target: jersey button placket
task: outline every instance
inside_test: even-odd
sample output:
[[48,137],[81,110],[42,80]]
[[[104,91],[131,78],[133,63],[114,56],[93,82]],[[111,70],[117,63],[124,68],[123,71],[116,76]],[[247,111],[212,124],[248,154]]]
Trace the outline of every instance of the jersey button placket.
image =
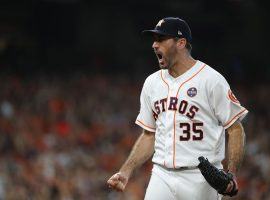
[[[176,149],[175,144],[176,140],[175,136],[176,132],[174,132],[175,130],[175,112],[177,112],[176,110],[172,110],[171,113],[170,121],[171,125],[171,131],[172,137],[170,138],[171,150],[171,161],[170,161],[172,164],[172,168],[176,167],[175,166],[174,160],[175,158],[175,147]],[[172,86],[173,84],[173,90],[171,96],[177,98],[176,109],[178,109],[179,100],[177,94],[178,89],[179,85],[179,79],[175,79],[177,80],[174,80]]]
[[169,108],[170,101],[170,97],[175,97],[175,84],[171,83],[169,87],[170,88],[169,91],[167,102],[166,122],[166,132],[165,153],[165,161],[167,165],[167,167],[172,168],[173,166],[172,160],[173,160],[173,124],[173,120],[174,112],[175,111],[167,109]]

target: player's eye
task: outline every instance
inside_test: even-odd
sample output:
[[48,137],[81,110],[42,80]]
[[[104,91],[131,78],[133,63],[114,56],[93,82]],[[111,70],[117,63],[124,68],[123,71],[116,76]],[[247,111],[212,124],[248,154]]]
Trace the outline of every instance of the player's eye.
[[165,36],[155,36],[154,39],[154,41],[159,42],[165,41],[166,40],[170,38],[171,37]]

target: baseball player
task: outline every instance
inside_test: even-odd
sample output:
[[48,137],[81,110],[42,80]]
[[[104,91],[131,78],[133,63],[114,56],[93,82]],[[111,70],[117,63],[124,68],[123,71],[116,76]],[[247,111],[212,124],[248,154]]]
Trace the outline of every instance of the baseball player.
[[160,20],[154,29],[143,31],[144,34],[151,35],[154,40],[152,47],[156,55],[161,69],[148,77],[143,86],[140,99],[141,107],[135,123],[144,129],[136,142],[128,158],[119,171],[107,181],[109,187],[119,191],[124,191],[132,172],[152,156],[153,167],[150,181],[145,196],[145,200],[170,200],[174,199],[187,200],[206,200],[221,199],[221,195],[212,187],[208,183],[198,168],[198,157],[203,156],[214,166],[220,169],[224,168],[221,163],[225,157],[225,132],[228,136],[227,170],[235,175],[226,188],[226,193],[237,189],[236,173],[243,157],[245,134],[241,122],[248,112],[237,100],[224,77],[208,65],[191,57],[191,44],[192,40],[190,28],[184,20],[177,18],[169,17]]

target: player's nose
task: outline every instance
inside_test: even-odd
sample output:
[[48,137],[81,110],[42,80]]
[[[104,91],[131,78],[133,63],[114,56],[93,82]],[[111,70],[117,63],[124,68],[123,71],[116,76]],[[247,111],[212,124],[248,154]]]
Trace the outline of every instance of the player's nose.
[[152,48],[155,50],[157,50],[159,46],[158,42],[156,41],[154,41],[152,45]]

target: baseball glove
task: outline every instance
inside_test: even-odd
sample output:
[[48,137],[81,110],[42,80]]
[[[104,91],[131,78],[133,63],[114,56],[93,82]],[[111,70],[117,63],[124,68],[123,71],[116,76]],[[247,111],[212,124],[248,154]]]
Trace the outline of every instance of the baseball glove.
[[[238,191],[238,187],[233,174],[229,172],[224,172],[224,171],[217,168],[208,161],[208,160],[201,156],[198,159],[200,163],[198,166],[202,174],[208,183],[215,189],[216,189],[219,194],[232,196],[236,195]],[[231,182],[233,183],[233,186],[231,190],[232,191],[226,192],[228,186]]]

